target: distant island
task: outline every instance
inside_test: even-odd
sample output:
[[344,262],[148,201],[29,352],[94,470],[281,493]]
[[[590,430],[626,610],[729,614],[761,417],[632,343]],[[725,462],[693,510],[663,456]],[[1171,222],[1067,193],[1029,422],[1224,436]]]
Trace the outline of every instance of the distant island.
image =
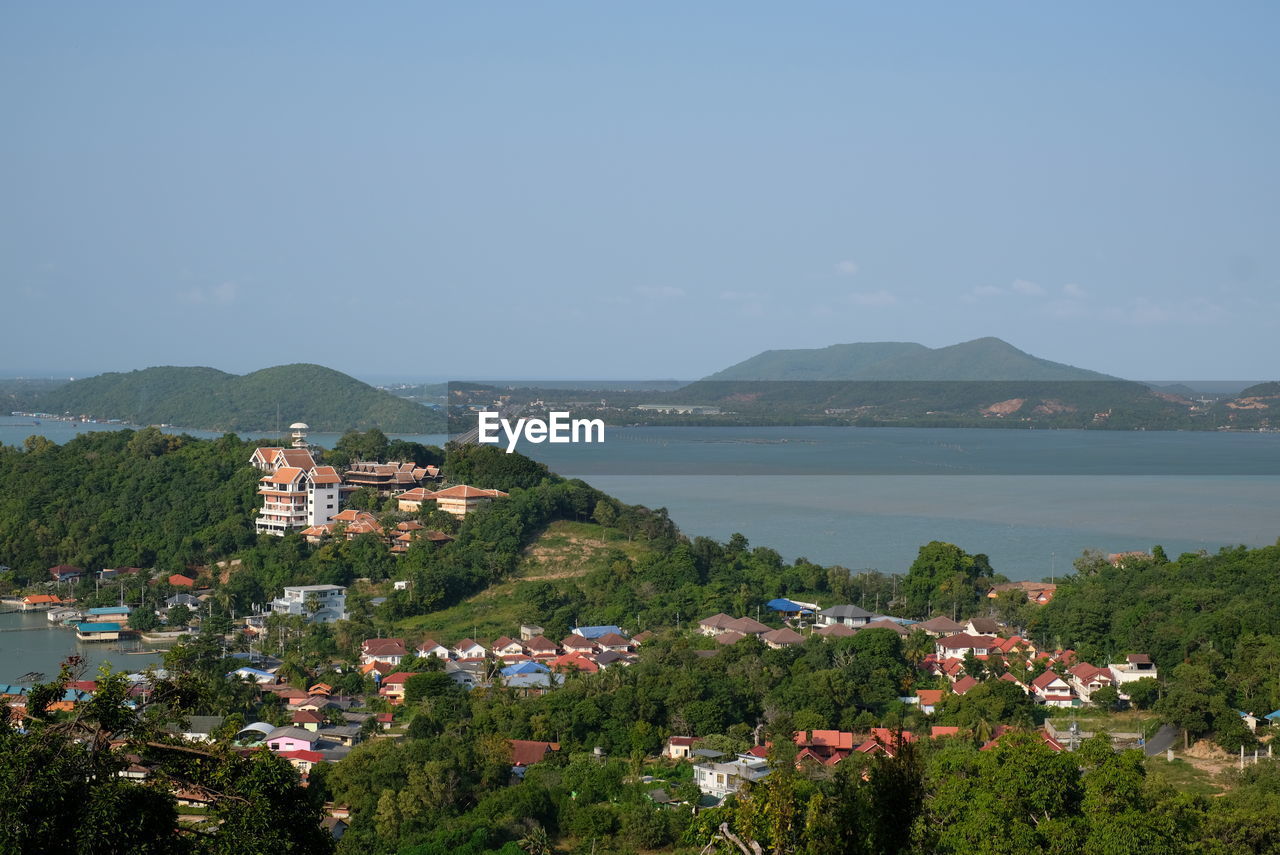
[[282,365],[240,376],[205,367],[156,367],[65,382],[18,380],[0,382],[0,411],[51,414],[58,417],[231,431],[271,431],[284,422],[303,421],[320,433],[377,428],[388,434],[466,433],[476,426],[475,409],[518,410],[528,416],[560,409],[615,425],[784,426],[798,425],[1186,430],[1280,430],[1280,382],[1263,382],[1234,393],[1198,391],[1187,386],[1143,383],[1036,357],[998,338],[988,337],[939,348],[908,342],[847,343],[820,348],[766,351],[694,382],[660,381],[512,381],[403,384],[389,390],[376,388],[333,369],[311,364]]
[[936,349],[908,341],[839,344],[819,349],[769,350],[675,390],[548,388],[556,384],[452,384],[450,391],[450,426],[461,428],[475,406],[522,406],[528,411],[567,409],[617,425],[850,425],[854,426],[1240,430],[1270,430],[1280,426],[1274,415],[1280,404],[1280,383],[1261,383],[1234,395],[1203,396],[1184,386],[1160,387],[1035,357],[998,338],[988,337]]
[[763,352],[703,379],[712,381],[1115,381],[1119,378],[1032,356],[998,338],[986,337],[936,349],[909,342],[879,342],[839,344],[817,349],[772,350]]
[[108,373],[41,390],[19,390],[9,393],[7,411],[27,411],[103,421],[118,420],[132,424],[167,424],[200,429],[235,431],[266,431],[276,429],[282,413],[286,422],[305,421],[315,431],[334,432],[377,427],[386,433],[418,434],[443,432],[445,420],[437,411],[376,388],[340,372],[315,364],[293,364],[268,368],[240,376],[205,367],[156,367],[124,373]]

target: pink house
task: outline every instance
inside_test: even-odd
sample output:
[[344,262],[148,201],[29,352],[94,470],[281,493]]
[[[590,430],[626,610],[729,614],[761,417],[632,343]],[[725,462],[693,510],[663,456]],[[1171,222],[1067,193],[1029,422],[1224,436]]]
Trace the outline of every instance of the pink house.
[[269,734],[265,741],[271,751],[277,753],[299,751],[312,751],[319,737],[314,733],[297,727],[291,726],[278,728]]

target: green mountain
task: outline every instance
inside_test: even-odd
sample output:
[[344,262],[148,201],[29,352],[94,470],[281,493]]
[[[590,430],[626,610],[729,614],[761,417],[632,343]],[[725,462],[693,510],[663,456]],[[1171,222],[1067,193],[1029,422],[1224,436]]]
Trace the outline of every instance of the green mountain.
[[984,381],[1029,380],[1042,381],[1115,380],[1107,375],[1035,357],[997,338],[988,337],[945,347],[932,349],[916,343],[902,342],[861,343],[833,345],[825,348],[767,351],[709,376],[706,380],[801,381],[839,380],[900,381]]
[[312,364],[293,364],[269,368],[240,376],[205,367],[156,367],[125,373],[110,373],[75,381],[30,399],[28,406],[39,411],[103,419],[119,419],[136,424],[169,424],[202,429],[237,431],[274,430],[278,419],[285,425],[301,420],[317,431],[332,432],[377,427],[387,433],[421,434],[443,431],[443,417],[430,409],[375,388],[335,370]]

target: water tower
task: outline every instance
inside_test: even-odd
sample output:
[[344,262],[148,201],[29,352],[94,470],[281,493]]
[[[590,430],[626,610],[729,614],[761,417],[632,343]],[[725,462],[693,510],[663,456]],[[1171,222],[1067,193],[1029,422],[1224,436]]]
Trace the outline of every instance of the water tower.
[[309,448],[309,444],[306,439],[306,434],[309,429],[308,424],[301,422],[296,422],[290,425],[293,439],[292,443],[292,447],[298,449],[305,449]]

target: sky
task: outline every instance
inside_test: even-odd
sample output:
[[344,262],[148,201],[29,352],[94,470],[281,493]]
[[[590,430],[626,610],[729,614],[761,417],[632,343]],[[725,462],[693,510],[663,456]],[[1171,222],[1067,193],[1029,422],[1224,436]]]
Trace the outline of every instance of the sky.
[[315,362],[366,378],[697,378],[767,349],[892,340],[941,346],[991,334],[1044,358],[1137,379],[1275,379],[1280,368],[1280,68],[1273,55],[1280,9],[1277,3],[739,3],[6,3],[0,14],[0,376],[90,374],[160,365],[208,365],[238,374],[281,363]]

